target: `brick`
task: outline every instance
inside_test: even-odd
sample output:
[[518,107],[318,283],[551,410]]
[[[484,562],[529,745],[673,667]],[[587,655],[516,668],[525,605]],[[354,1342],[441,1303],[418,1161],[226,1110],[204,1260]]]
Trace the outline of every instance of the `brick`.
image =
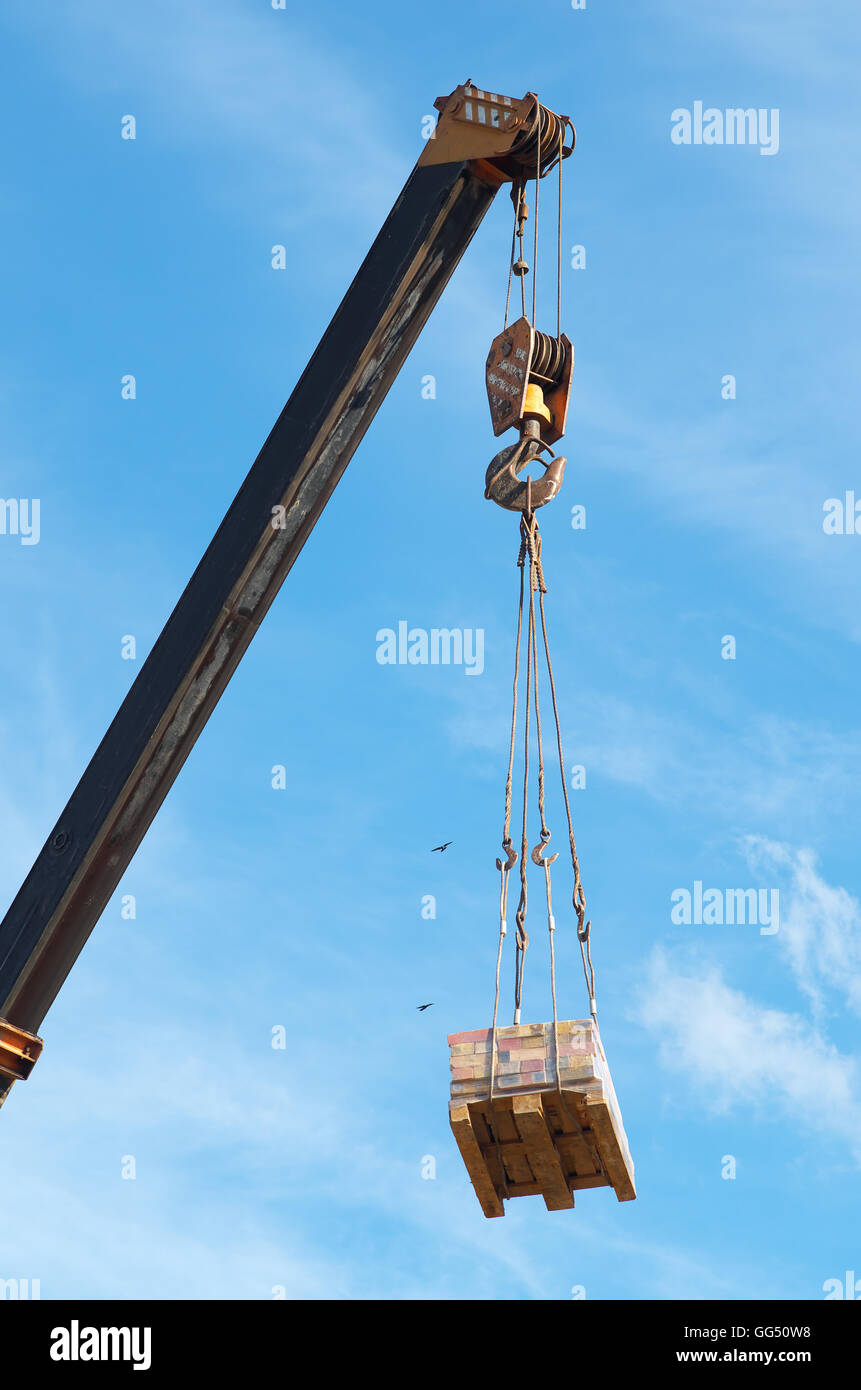
[[461,1043],[452,1045],[450,1051],[453,1056],[468,1055],[474,1055],[475,1043]]
[[590,1082],[594,1076],[594,1072],[591,1066],[583,1066],[575,1068],[560,1068],[560,1079],[564,1085],[575,1083]]
[[532,1077],[519,1074],[501,1078],[498,1083],[501,1091],[509,1092],[530,1093],[536,1089],[536,1084]]
[[477,1076],[474,1068],[453,1068],[451,1074],[452,1080],[458,1081],[468,1079],[473,1079]]
[[491,1034],[491,1029],[478,1029],[449,1035],[447,1040],[450,1045],[471,1042],[485,1042],[490,1040]]
[[543,1058],[531,1058],[521,1060],[519,1066],[522,1073],[541,1071],[545,1071],[545,1063]]

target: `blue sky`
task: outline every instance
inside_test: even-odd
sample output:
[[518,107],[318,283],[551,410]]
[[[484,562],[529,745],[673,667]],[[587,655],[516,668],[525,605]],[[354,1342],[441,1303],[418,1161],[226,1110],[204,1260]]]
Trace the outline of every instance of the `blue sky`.
[[[436,4],[430,9],[220,0],[200,5],[7,1],[4,11],[0,497],[41,499],[39,544],[0,534],[0,895],[10,901],[151,646],[415,161],[432,100],[466,78],[516,96],[530,89],[576,122],[579,146],[565,173],[564,246],[586,246],[586,269],[564,271],[564,321],[578,354],[563,492],[542,515],[551,631],[568,759],[588,771],[573,807],[593,930],[600,1023],[637,1170],[638,1201],[586,1191],[572,1213],[548,1214],[539,1199],[511,1202],[502,1222],[482,1218],[447,1125],[448,1033],[489,1023],[515,593],[516,519],[484,502],[484,469],[494,451],[482,374],[504,301],[511,203],[497,199],[43,1027],[45,1055],[0,1115],[0,1174],[18,1199],[0,1212],[0,1278],[39,1278],[43,1297],[384,1297],[565,1299],[580,1285],[588,1298],[823,1298],[823,1283],[859,1268],[861,930],[858,537],[823,533],[823,503],[858,486],[858,241],[856,7],[794,3],[552,3]],[[404,619],[414,626],[484,629],[486,670],[377,664],[375,633]],[[670,113],[694,105],[779,109],[780,149],[673,144]],[[673,923],[670,895],[694,885],[779,889],[780,930]],[[559,912],[560,1012],[581,1018],[586,1002],[570,915]],[[535,916],[523,1017],[549,1017],[544,921]],[[271,246],[288,247],[289,270],[271,269]],[[137,919],[121,918],[120,895],[135,894]],[[138,661],[120,659],[124,635],[136,636]],[[562,808],[551,796],[550,823],[562,843]],[[124,374],[136,375],[137,399],[120,399]],[[570,528],[572,505],[586,506],[586,530]],[[287,790],[271,788],[274,765],[287,766]],[[436,920],[420,917],[423,895],[437,897]],[[138,138],[119,138],[129,112]]]

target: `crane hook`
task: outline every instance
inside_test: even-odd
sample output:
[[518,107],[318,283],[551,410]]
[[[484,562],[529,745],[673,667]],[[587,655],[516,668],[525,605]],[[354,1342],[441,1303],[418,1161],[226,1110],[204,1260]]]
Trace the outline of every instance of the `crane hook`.
[[[524,433],[518,441],[504,449],[493,458],[486,472],[485,497],[506,509],[524,512],[530,500],[532,509],[544,505],[554,497],[561,486],[566,460],[563,456],[554,456],[549,446],[537,438]],[[537,459],[545,469],[544,477],[530,482],[521,481],[518,475],[525,465]],[[537,457],[541,449],[546,449],[551,458],[546,461]]]
[[531,853],[531,858],[535,864],[546,869],[555,862],[558,857],[558,852],[545,859],[545,853],[548,847],[551,835],[549,830],[542,830],[540,834],[540,843],[534,847]]
[[509,871],[517,863],[518,855],[514,850],[510,839],[505,839],[502,844],[507,856],[507,862],[503,863],[500,858],[496,858],[496,868],[501,871],[504,870]]

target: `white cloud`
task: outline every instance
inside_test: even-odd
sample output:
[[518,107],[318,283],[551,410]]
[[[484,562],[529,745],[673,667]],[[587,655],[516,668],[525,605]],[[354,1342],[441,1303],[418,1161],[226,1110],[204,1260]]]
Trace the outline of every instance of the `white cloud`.
[[[580,674],[571,682],[556,658],[565,762],[585,764],[589,778],[608,780],[646,795],[658,805],[697,813],[707,805],[712,821],[753,826],[766,821],[782,835],[799,839],[821,831],[822,817],[838,815],[855,806],[861,770],[861,738],[856,734],[753,709],[722,694],[718,725],[710,716],[714,687],[707,678],[697,683],[682,675],[678,679],[688,714],[622,699],[614,692],[587,686]],[[445,692],[454,709],[445,726],[454,743],[486,759],[491,754],[494,777],[507,752],[511,713],[509,683],[486,680],[480,691],[452,689]],[[546,741],[551,761],[556,760],[552,726]]]
[[665,1068],[688,1078],[701,1105],[719,1112],[751,1106],[762,1116],[791,1122],[793,1128],[846,1143],[861,1166],[861,1069],[857,1060],[839,1053],[804,1017],[762,1005],[726,984],[718,968],[695,963],[682,968],[672,965],[663,949],[657,948],[650,959],[647,979],[637,1006],[638,1019],[660,1039],[660,1056]]
[[814,853],[808,848],[795,849],[759,836],[748,836],[744,842],[750,867],[781,873],[788,882],[788,893],[781,889],[781,905],[779,943],[786,954],[799,986],[811,999],[817,1017],[822,1017],[826,1007],[826,992],[831,990],[843,995],[854,1011],[861,1014],[861,904],[842,887],[829,885],[817,871]]

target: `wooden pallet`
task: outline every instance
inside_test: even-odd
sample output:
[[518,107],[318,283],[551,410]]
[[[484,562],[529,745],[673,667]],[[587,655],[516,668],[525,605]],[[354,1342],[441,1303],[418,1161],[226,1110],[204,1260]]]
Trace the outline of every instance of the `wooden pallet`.
[[[517,1196],[542,1195],[548,1211],[574,1208],[574,1191],[595,1187],[612,1187],[619,1202],[636,1198],[633,1166],[618,1106],[596,1024],[591,1020],[558,1022],[558,1070],[552,1023],[498,1029],[493,1101],[489,1100],[491,1031],[487,1030],[451,1035],[452,1096],[450,1104],[451,1127],[482,1209],[486,1217],[504,1216],[504,1200]],[[562,1081],[561,1097],[557,1077]]]

